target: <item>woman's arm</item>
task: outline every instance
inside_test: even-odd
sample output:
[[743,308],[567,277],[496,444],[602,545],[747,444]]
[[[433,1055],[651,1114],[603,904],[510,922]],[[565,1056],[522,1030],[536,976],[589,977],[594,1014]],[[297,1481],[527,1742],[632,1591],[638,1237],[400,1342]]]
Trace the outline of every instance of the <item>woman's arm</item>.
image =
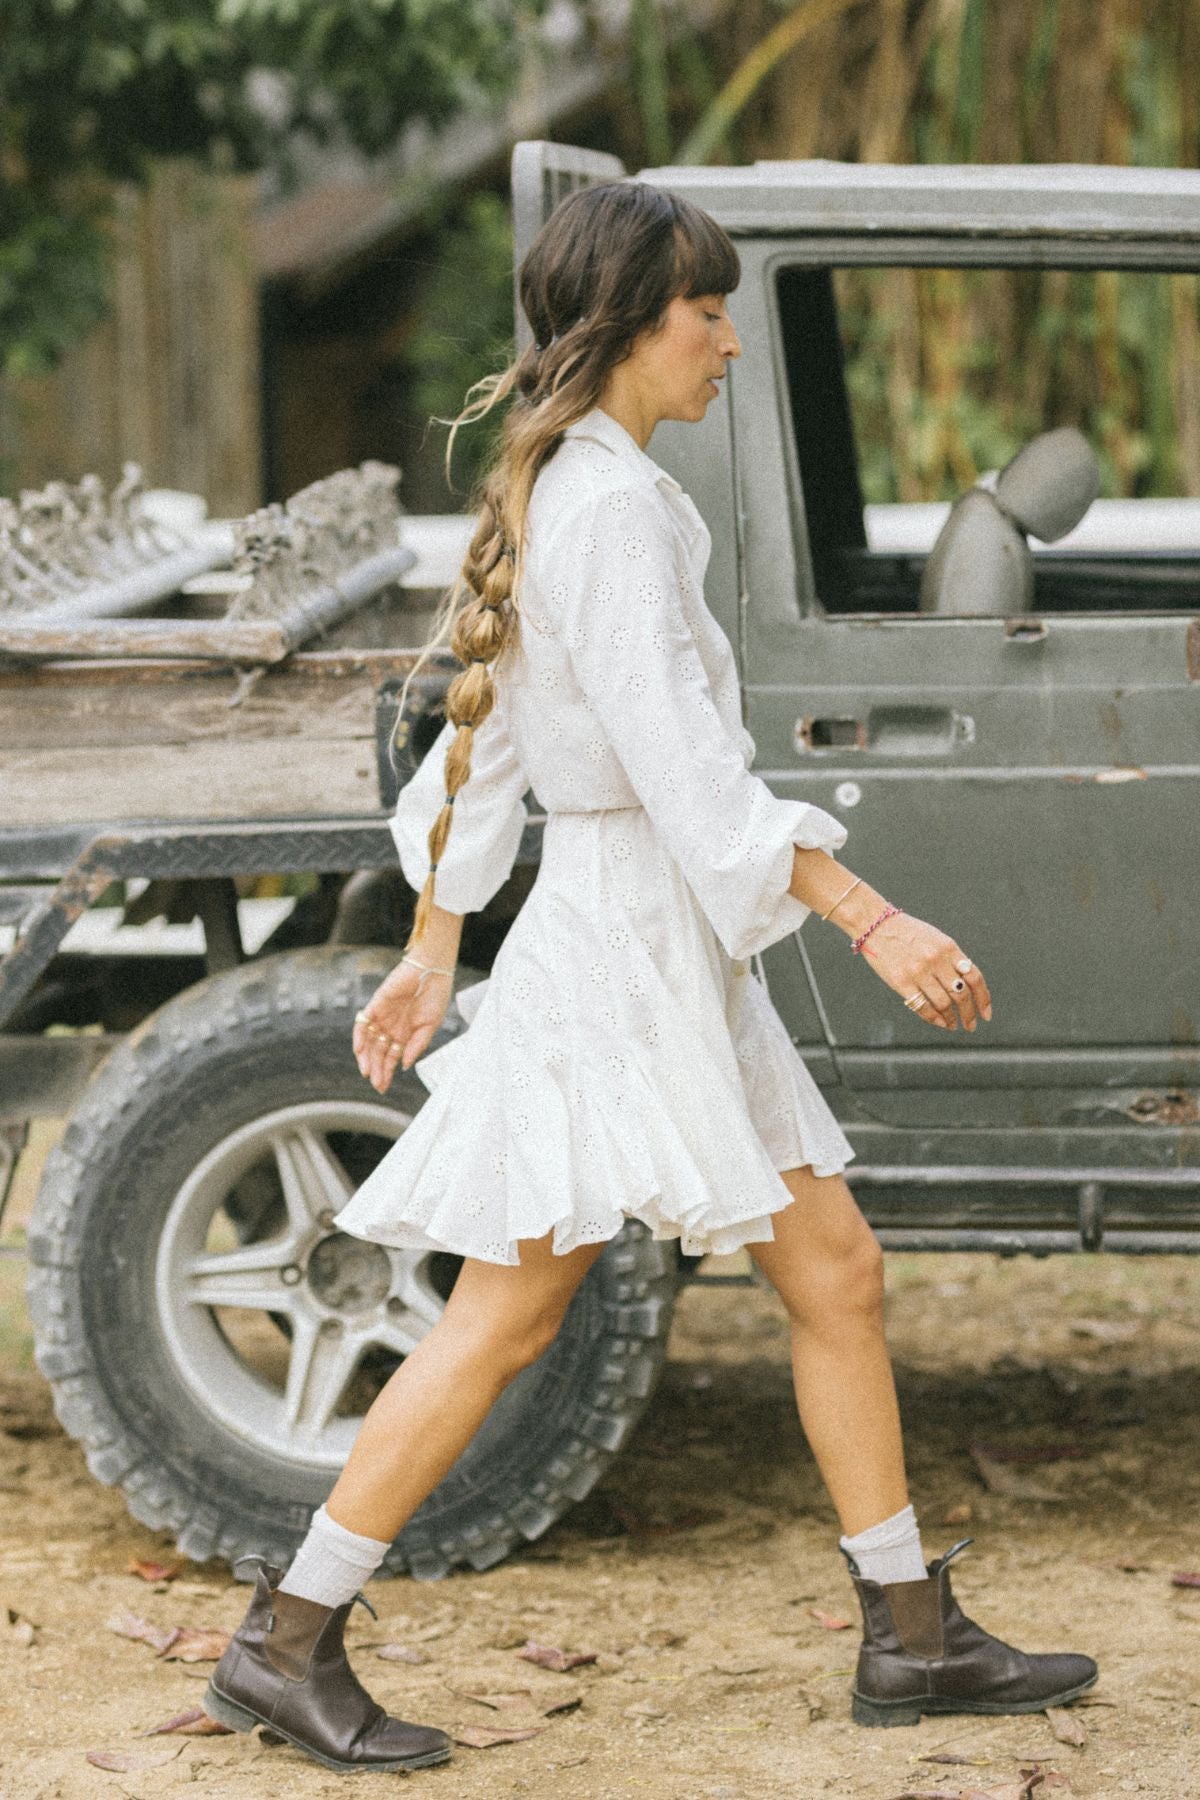
[[[925,994],[927,1003],[917,1010],[920,1017],[947,1029],[956,1029],[956,1010],[966,1029],[974,1030],[976,1009],[988,1020],[991,1016],[990,994],[982,973],[973,964],[968,971],[957,967],[965,955],[956,942],[936,927],[902,911],[887,918],[862,946],[862,952],[881,979],[906,999],[918,993]],[[888,905],[884,896],[822,850],[795,848],[789,893],[823,917],[844,894],[828,922],[836,925],[852,940],[862,935]]]

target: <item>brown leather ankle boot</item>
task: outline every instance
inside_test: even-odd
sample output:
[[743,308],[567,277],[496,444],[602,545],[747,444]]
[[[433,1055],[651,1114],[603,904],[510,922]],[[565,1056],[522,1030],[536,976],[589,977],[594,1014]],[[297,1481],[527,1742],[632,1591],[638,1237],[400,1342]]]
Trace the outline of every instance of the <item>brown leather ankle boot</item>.
[[325,1766],[340,1772],[409,1770],[443,1762],[451,1757],[452,1739],[443,1731],[394,1718],[372,1699],[352,1671],[343,1644],[344,1625],[356,1599],[375,1611],[362,1593],[334,1609],[276,1589],[285,1571],[260,1563],[253,1596],[244,1619],[215,1668],[204,1697],[204,1708],[213,1719],[241,1732],[264,1724]]
[[990,1635],[962,1613],[951,1591],[948,1563],[974,1540],[966,1538],[928,1565],[925,1579],[882,1584],[860,1577],[852,1557],[844,1550],[862,1609],[864,1633],[852,1696],[852,1718],[862,1726],[915,1725],[923,1713],[1024,1713],[1066,1703],[1092,1686],[1098,1677],[1098,1665],[1084,1654],[1027,1654]]

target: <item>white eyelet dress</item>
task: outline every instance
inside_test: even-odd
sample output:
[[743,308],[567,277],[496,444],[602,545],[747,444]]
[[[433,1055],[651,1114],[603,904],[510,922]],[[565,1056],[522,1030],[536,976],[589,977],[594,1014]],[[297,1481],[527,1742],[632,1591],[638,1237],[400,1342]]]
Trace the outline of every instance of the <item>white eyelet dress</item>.
[[[496,667],[497,704],[475,735],[470,779],[460,791],[434,891],[437,903],[456,913],[483,908],[513,869],[531,791],[547,814],[539,872],[485,980],[458,993],[467,1028],[413,1065],[431,1095],[335,1220],[339,1229],[385,1245],[445,1250],[500,1264],[517,1264],[520,1240],[551,1236],[554,1253],[613,1237],[629,1215],[689,1253],[725,1253],[775,1236],[770,1216],[792,1200],[779,1171],[809,1163],[818,1175],[839,1172],[855,1154],[747,959],[800,927],[810,910],[788,893],[794,846],[840,848],[845,825],[817,806],[779,798],[749,769],[756,747],[744,727],[732,647],[702,597],[711,538],[693,502],[610,415],[597,407],[571,426],[533,486],[519,600],[519,642]],[[400,795],[392,826],[405,879],[419,892],[429,871],[427,836],[444,798],[444,755],[455,731],[449,721]]]

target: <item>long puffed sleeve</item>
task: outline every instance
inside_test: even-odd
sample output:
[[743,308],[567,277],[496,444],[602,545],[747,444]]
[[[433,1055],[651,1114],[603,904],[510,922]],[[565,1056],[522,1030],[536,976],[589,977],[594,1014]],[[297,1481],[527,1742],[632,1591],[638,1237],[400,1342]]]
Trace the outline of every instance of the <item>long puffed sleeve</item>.
[[[511,873],[528,816],[524,796],[530,786],[517,759],[497,705],[474,733],[469,778],[456,796],[449,837],[437,868],[434,903],[456,914],[482,910]],[[448,719],[409,781],[401,789],[390,826],[406,881],[419,893],[429,873],[428,835],[445,800],[445,758],[457,727]]]
[[653,488],[616,488],[588,502],[557,535],[554,593],[561,607],[561,627],[578,684],[657,830],[680,867],[727,953],[736,960],[751,956],[798,928],[811,910],[789,893],[794,847],[837,849],[847,840],[846,826],[816,805],[779,798],[746,764],[753,743],[740,721],[722,719],[684,607],[672,527]]

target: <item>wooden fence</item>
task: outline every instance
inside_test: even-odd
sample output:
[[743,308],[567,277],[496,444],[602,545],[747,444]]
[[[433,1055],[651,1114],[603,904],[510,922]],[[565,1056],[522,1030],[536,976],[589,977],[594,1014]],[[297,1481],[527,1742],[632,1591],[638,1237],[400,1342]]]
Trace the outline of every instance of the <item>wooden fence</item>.
[[0,391],[0,487],[9,492],[92,471],[112,482],[129,458],[141,464],[149,484],[204,493],[214,515],[243,514],[262,501],[259,278],[251,248],[250,223],[258,192],[255,177],[212,174],[187,159],[158,161],[146,188],[119,191],[114,225],[118,243],[111,315],[51,376],[7,382]]

